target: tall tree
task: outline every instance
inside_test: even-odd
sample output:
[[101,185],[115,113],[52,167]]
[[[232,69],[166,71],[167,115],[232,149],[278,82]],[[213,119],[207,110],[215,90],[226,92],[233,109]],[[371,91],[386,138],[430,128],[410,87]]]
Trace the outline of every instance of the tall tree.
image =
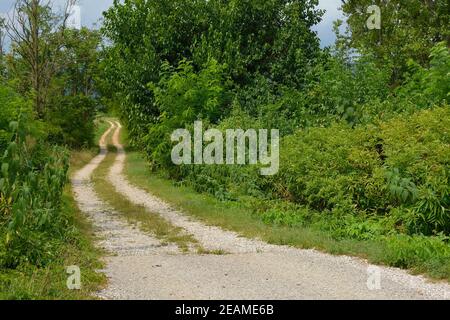
[[98,89],[100,44],[102,39],[99,31],[82,28],[81,30],[73,29],[66,29],[64,37],[64,47],[58,57],[58,71],[53,77],[49,91],[45,120],[52,128],[50,136],[53,141],[79,147],[93,144],[94,129],[94,119],[99,101]]
[[2,59],[4,55],[4,50],[5,32],[5,28],[6,26],[5,19],[0,17],[0,59]]
[[155,105],[153,96],[147,85],[150,82],[159,83],[161,66],[166,61],[174,68],[184,59],[192,61],[196,70],[202,69],[212,59],[227,66],[226,72],[236,86],[252,85],[256,76],[261,76],[271,83],[302,88],[307,68],[315,59],[320,51],[318,36],[310,28],[321,20],[321,12],[317,8],[318,0],[168,0],[115,0],[113,5],[105,14],[104,33],[113,44],[108,48],[105,63],[106,76],[115,89],[114,93],[120,93],[125,124],[130,124],[129,128],[130,135],[136,137],[140,130],[135,128],[140,127],[146,130],[148,123],[156,121],[161,113]]
[[96,87],[95,82],[97,79],[99,71],[100,47],[102,41],[102,37],[99,31],[83,28],[80,30],[70,29],[66,30],[65,38],[64,53],[61,59],[61,69],[57,76],[63,80],[63,86],[65,94],[76,95],[81,94],[90,97],[96,93]]
[[4,47],[4,44],[6,33],[5,29],[6,25],[5,19],[0,17],[0,79],[1,81],[4,75],[5,65],[4,57],[5,55]]
[[66,22],[69,16],[69,8],[75,4],[76,0],[67,0],[64,12],[60,14],[55,14],[52,10],[52,2],[44,0],[16,0],[15,9],[12,17],[10,18],[7,29],[12,42],[13,53],[24,66],[25,72],[30,81],[36,112],[39,118],[43,118],[45,114],[45,107],[49,84],[52,78],[58,70],[57,56],[64,44],[64,32],[66,28]]
[[[347,18],[351,39],[351,46],[357,49],[363,54],[367,53],[372,54],[378,59],[380,65],[391,64],[393,70],[392,77],[393,82],[400,80],[407,69],[407,62],[410,58],[424,66],[429,63],[430,49],[438,42],[450,40],[449,22],[450,12],[450,2],[446,0],[389,0],[342,0],[342,8]],[[381,29],[368,29],[367,22],[371,15],[368,11],[369,6],[377,4],[381,10]]]

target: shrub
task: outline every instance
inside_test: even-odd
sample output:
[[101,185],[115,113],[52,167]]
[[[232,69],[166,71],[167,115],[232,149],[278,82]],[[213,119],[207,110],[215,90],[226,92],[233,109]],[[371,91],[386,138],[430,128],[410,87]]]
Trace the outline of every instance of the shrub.
[[58,240],[64,237],[69,228],[67,220],[59,210],[62,192],[67,179],[68,161],[68,156],[64,149],[57,147],[50,148],[42,146],[40,141],[35,141],[28,136],[29,132],[25,122],[20,121],[11,123],[11,134],[13,139],[1,159],[0,188],[0,265],[6,267],[14,267],[25,262],[37,265],[44,265],[57,256]]
[[226,83],[224,76],[224,66],[219,64],[214,60],[209,61],[200,72],[195,72],[193,65],[187,61],[183,60],[175,70],[166,63],[164,67],[164,75],[158,84],[151,83],[149,86],[155,97],[155,102],[161,114],[156,123],[150,125],[148,133],[144,138],[145,147],[154,167],[166,169],[174,169],[170,158],[172,145],[170,138],[172,132],[176,129],[192,126],[197,119],[202,119],[206,122],[217,122],[226,111],[225,102],[227,98]]
[[11,121],[17,121],[20,114],[31,114],[31,106],[26,100],[22,98],[17,94],[10,88],[0,83],[0,110],[1,108],[0,117],[0,153],[2,154],[11,138],[11,135],[9,131],[9,125]]
[[96,110],[96,104],[93,99],[80,94],[76,96],[69,96],[59,97],[53,104],[47,120],[47,127],[48,141],[54,143],[61,145],[66,145],[78,148],[86,146],[92,146],[95,133],[94,121]]
[[394,208],[404,208],[403,213],[412,209],[414,220],[406,213],[403,223],[407,223],[409,232],[431,234],[441,232],[449,233],[450,214],[449,189],[450,146],[448,129],[450,125],[450,108],[446,107],[422,111],[407,117],[399,117],[376,126],[372,125],[352,129],[344,125],[334,125],[329,128],[314,128],[297,133],[284,139],[281,149],[280,174],[272,179],[271,186],[276,195],[310,207],[315,210],[343,210],[347,213],[370,212],[382,215],[387,214]]
[[[288,200],[317,212],[327,212],[338,217],[342,217],[341,234],[335,236],[368,237],[378,234],[384,234],[385,230],[374,223],[365,224],[364,219],[389,216],[389,224],[394,220],[393,229],[411,234],[421,233],[430,235],[442,232],[450,234],[449,192],[450,140],[448,129],[450,125],[450,107],[444,106],[407,115],[399,115],[389,120],[353,127],[343,123],[337,123],[327,127],[315,127],[302,129],[284,138],[281,145],[280,173],[273,177],[260,177],[256,166],[188,166],[174,167],[168,157],[165,162],[172,176],[193,186],[196,191],[211,193],[222,200],[233,200],[248,195],[266,199],[275,198]],[[217,127],[222,130],[229,128],[262,128],[266,123],[253,118],[236,105],[230,116],[222,121]],[[173,124],[177,117],[168,117],[158,128],[164,128],[167,136],[152,136],[160,145],[153,149],[152,160],[157,152],[166,156],[170,155],[171,143],[161,143],[174,128]],[[278,222],[285,220],[289,225],[297,221],[289,210],[285,214],[265,213],[264,220]],[[359,216],[354,222],[352,216]]]
[[386,243],[387,247],[385,259],[391,265],[396,267],[411,268],[420,265],[431,265],[437,260],[443,261],[442,265],[448,266],[450,262],[450,247],[448,243],[449,238],[441,235],[433,237],[419,236],[394,235],[396,236],[390,236],[383,239]]
[[[380,125],[380,136],[383,141],[383,149],[385,157],[385,167],[397,170],[397,174],[403,179],[402,194],[409,193],[408,197],[402,201],[414,214],[414,220],[410,222],[410,228],[412,232],[421,232],[427,234],[442,232],[450,235],[450,198],[449,194],[450,160],[450,108],[447,106],[430,110],[425,110],[406,118],[399,117],[388,122]],[[394,204],[400,203],[398,198]]]
[[[314,222],[320,229],[327,228],[338,238],[345,237],[367,239],[385,234],[390,230],[380,227],[380,223],[390,226],[391,231],[413,234],[421,233],[430,235],[442,232],[450,234],[449,192],[450,144],[448,130],[450,126],[450,108],[446,106],[406,116],[398,116],[388,121],[352,128],[346,124],[335,124],[327,128],[311,128],[298,131],[282,140],[280,151],[280,173],[272,177],[260,177],[257,166],[179,166],[177,178],[193,186],[197,191],[210,193],[222,200],[235,200],[247,195],[263,199],[280,199],[292,202],[300,206],[296,209],[271,209],[262,215],[263,221],[290,225],[307,221]],[[252,126],[258,129],[259,123],[240,111],[236,111],[218,126],[221,130],[234,126],[245,129]],[[325,218],[318,218],[313,215],[305,215],[305,209],[319,213]]]

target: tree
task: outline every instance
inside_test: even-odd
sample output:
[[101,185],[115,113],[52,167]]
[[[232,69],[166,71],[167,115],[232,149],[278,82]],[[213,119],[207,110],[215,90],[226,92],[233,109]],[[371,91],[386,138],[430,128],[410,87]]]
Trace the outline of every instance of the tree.
[[208,56],[212,56],[217,60],[230,66],[230,74],[238,84],[245,85],[252,81],[255,74],[260,74],[274,82],[300,88],[303,84],[306,68],[317,56],[319,52],[319,40],[317,36],[311,29],[315,24],[320,23],[322,12],[316,9],[318,0],[296,0],[292,1],[284,0],[259,1],[251,0],[234,0],[230,1],[212,0],[207,3],[211,7],[210,26],[204,35],[198,35],[202,42],[193,49],[194,55],[202,57],[200,65],[208,60]]
[[115,0],[113,5],[105,14],[103,33],[111,42],[112,46],[108,48],[105,63],[106,77],[112,85],[112,91],[120,94],[123,119],[129,130],[131,137],[135,138],[160,116],[160,111],[154,101],[154,96],[147,86],[148,82],[159,83],[161,67],[167,61],[171,67],[177,67],[182,60],[192,61],[195,72],[201,69],[212,59],[227,67],[225,73],[233,82],[235,88],[254,85],[256,77],[262,76],[274,86],[281,85],[290,86],[300,89],[304,86],[306,71],[309,65],[313,64],[320,50],[318,36],[310,29],[321,19],[321,11],[316,9],[317,0],[228,0],[175,0],[171,1],[161,0],[129,0],[121,1]]
[[80,30],[74,30],[70,29],[65,31],[65,38],[60,71],[57,76],[63,81],[63,86],[65,94],[75,95],[82,94],[88,97],[93,96],[96,92],[96,87],[95,82],[99,72],[100,46],[102,41],[102,37],[99,31],[83,28]]
[[110,41],[112,45],[106,48],[104,62],[104,77],[108,81],[110,93],[120,104],[122,119],[128,127],[131,137],[135,138],[142,133],[140,129],[155,121],[159,115],[159,110],[154,104],[153,95],[146,85],[151,82],[159,83],[160,66],[167,60],[171,66],[176,66],[183,58],[192,59],[191,46],[198,42],[197,37],[207,31],[210,22],[207,11],[207,1],[175,0],[171,1],[163,0],[141,1],[131,0],[121,1],[115,0],[113,6],[105,14],[103,33]]
[[[65,11],[59,15],[52,12],[51,2],[43,0],[17,0],[13,16],[9,21],[7,30],[12,42],[13,48],[13,53],[23,65],[22,71],[29,80],[34,98],[34,103],[36,112],[39,118],[43,118],[45,114],[45,108],[48,90],[49,85],[53,76],[59,69],[57,56],[64,43],[64,32],[69,14],[69,9],[77,0],[67,0]],[[19,66],[16,70],[21,69]]]
[[[449,22],[450,3],[446,0],[393,0],[389,1],[381,0],[342,0],[342,9],[347,18],[351,39],[350,43],[352,47],[358,49],[362,54],[369,53],[375,55],[381,65],[391,64],[393,70],[392,81],[396,82],[402,79],[407,67],[407,63],[410,58],[425,67],[430,61],[430,50],[436,44],[442,41],[449,43],[450,35],[448,26]],[[381,30],[369,30],[366,23],[370,16],[367,12],[368,7],[375,4],[381,8]]]
[[102,38],[98,31],[83,28],[79,30],[65,29],[64,44],[58,62],[60,66],[58,73],[54,75],[49,88],[49,104],[47,108],[45,120],[50,124],[50,131],[49,138],[54,142],[66,144],[75,147],[90,146],[94,141],[94,119],[98,104],[98,99],[99,57],[100,46]]

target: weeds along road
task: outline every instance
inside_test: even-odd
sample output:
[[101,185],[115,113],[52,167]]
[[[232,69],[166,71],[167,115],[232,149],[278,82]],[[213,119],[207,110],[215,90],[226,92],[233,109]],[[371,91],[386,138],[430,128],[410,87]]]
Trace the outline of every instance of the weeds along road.
[[[119,141],[121,126],[118,122],[110,123],[110,127],[100,140],[100,154],[74,175],[72,180],[75,197],[81,210],[90,217],[99,238],[98,245],[108,250],[105,272],[109,279],[108,286],[96,295],[105,299],[444,299],[450,297],[450,286],[446,284],[433,284],[419,276],[413,276],[400,269],[373,266],[360,259],[344,256],[333,256],[313,250],[304,250],[283,246],[270,245],[258,240],[244,238],[235,233],[201,223],[195,220],[149,193],[130,184],[123,172],[126,154]],[[150,214],[158,214],[168,223],[194,238],[202,249],[201,251],[191,246],[186,253],[173,243],[163,241],[137,224],[131,224],[124,213],[101,200],[92,183],[93,174],[108,154],[107,141],[110,132],[114,132],[112,141],[118,152],[108,174],[107,180],[116,191],[133,204],[144,208]]]

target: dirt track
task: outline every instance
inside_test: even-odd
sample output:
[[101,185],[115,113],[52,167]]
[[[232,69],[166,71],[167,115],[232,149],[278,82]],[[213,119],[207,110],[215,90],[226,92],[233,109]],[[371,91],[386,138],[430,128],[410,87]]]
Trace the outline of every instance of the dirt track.
[[[122,172],[126,155],[119,141],[120,123],[111,123],[111,127],[100,140],[101,153],[73,177],[73,185],[76,199],[82,211],[90,216],[102,240],[98,243],[112,253],[106,259],[106,273],[110,281],[108,287],[97,295],[106,299],[446,299],[450,299],[450,286],[445,284],[430,284],[422,277],[410,275],[403,270],[373,266],[360,259],[343,256],[338,257],[311,250],[303,250],[282,246],[269,245],[259,240],[245,239],[234,233],[206,225],[194,220],[152,195],[130,184]],[[116,212],[97,197],[90,183],[90,177],[107,154],[106,139],[110,130],[114,130],[113,142],[119,151],[108,177],[109,182],[132,202],[145,207],[152,212],[158,213],[173,225],[181,227],[196,238],[205,249],[221,250],[227,253],[223,255],[201,255],[193,253],[183,254],[174,245],[162,246],[157,239],[131,226]],[[380,273],[381,289],[368,288],[369,273],[373,274],[373,269]]]

